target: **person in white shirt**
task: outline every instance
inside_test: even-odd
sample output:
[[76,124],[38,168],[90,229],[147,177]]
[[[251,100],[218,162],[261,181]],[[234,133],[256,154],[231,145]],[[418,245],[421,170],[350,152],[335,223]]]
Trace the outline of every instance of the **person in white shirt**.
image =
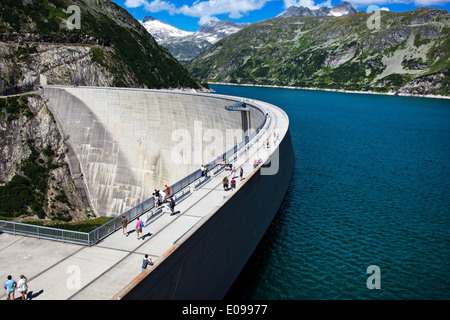
[[27,284],[27,278],[23,275],[21,275],[17,287],[18,290],[21,294],[23,300],[26,300],[27,298],[28,285]]

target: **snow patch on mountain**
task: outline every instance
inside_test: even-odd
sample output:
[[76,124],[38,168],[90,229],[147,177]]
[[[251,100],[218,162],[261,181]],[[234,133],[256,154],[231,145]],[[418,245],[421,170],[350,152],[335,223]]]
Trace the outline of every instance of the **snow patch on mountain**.
[[141,23],[159,44],[167,49],[177,59],[182,63],[186,63],[194,58],[201,52],[207,49],[217,42],[225,37],[234,33],[250,25],[250,23],[233,23],[227,20],[217,21],[210,21],[200,27],[197,32],[192,32],[179,29],[167,23],[160,21],[147,15],[141,22]]
[[165,41],[166,40],[187,37],[192,35],[195,33],[189,31],[181,30],[169,24],[153,18],[154,17],[146,16],[140,23],[144,26],[146,30],[150,33],[157,42]]

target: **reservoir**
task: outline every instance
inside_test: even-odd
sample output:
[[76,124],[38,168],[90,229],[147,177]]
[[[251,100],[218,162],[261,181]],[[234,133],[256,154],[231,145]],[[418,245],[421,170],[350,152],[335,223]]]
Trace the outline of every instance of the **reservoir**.
[[[209,85],[217,93],[267,101],[283,109],[290,118],[290,128],[295,155],[294,173],[286,196],[274,220],[259,245],[227,295],[226,299],[290,300],[295,299],[450,299],[450,281],[447,276],[450,265],[450,100],[409,97],[239,86]],[[370,266],[378,267],[378,288],[368,289],[373,279]]]

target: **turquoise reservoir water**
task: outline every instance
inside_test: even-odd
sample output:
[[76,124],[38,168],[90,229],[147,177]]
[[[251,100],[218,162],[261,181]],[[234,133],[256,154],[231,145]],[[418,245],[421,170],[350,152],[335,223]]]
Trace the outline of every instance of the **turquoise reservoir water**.
[[[450,100],[267,88],[235,86],[210,85],[217,93],[240,96],[270,102],[285,110],[290,119],[290,129],[296,157],[295,171],[286,197],[274,221],[250,260],[227,295],[227,299],[450,299],[450,163]],[[367,273],[367,268],[372,265],[379,266],[379,277],[374,279],[375,273]],[[369,289],[367,283],[380,285],[380,289]]]

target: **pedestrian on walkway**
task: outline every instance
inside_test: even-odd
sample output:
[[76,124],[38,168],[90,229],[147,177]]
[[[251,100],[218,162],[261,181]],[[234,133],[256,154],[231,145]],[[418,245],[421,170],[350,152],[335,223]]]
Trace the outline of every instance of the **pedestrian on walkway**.
[[174,201],[173,197],[170,198],[169,207],[171,211],[171,215],[172,215],[176,212],[174,211],[175,205],[175,199]]
[[228,188],[229,181],[227,176],[226,175],[223,179],[222,184],[223,182],[223,186],[225,192]]
[[20,279],[17,286],[18,290],[21,294],[21,296],[23,300],[27,300],[27,294],[28,290],[27,279],[24,275],[20,275]]
[[233,191],[236,187],[236,180],[233,178],[232,177],[231,184],[231,190]]
[[159,195],[159,191],[154,193],[153,192],[154,203],[154,207],[157,208],[158,208],[160,201]]
[[128,222],[128,221],[125,215],[122,215],[121,226],[122,224],[122,230],[124,235],[128,236],[127,226]]
[[6,290],[7,300],[15,300],[15,290],[17,286],[17,283],[13,280],[11,275],[8,275],[7,277],[7,281],[5,282],[4,287]]
[[243,178],[243,169],[241,165],[240,170],[240,179],[242,182]]
[[225,161],[225,169],[226,171],[230,170],[230,166],[228,158],[226,158]]
[[206,170],[204,166],[205,165],[201,165],[201,176],[205,176],[206,172]]
[[162,204],[166,202],[167,198],[166,193],[162,190],[159,191],[159,195],[160,203]]
[[145,254],[142,265],[141,271],[144,271],[147,267],[148,265],[152,266],[153,264],[153,262],[151,258],[148,258],[148,254]]
[[166,193],[167,197],[170,197],[170,187],[167,185],[165,185],[166,189]]
[[140,237],[139,234],[140,234],[142,238],[143,234],[142,230],[144,226],[144,223],[140,219],[138,216],[136,224],[137,239],[141,238]]

